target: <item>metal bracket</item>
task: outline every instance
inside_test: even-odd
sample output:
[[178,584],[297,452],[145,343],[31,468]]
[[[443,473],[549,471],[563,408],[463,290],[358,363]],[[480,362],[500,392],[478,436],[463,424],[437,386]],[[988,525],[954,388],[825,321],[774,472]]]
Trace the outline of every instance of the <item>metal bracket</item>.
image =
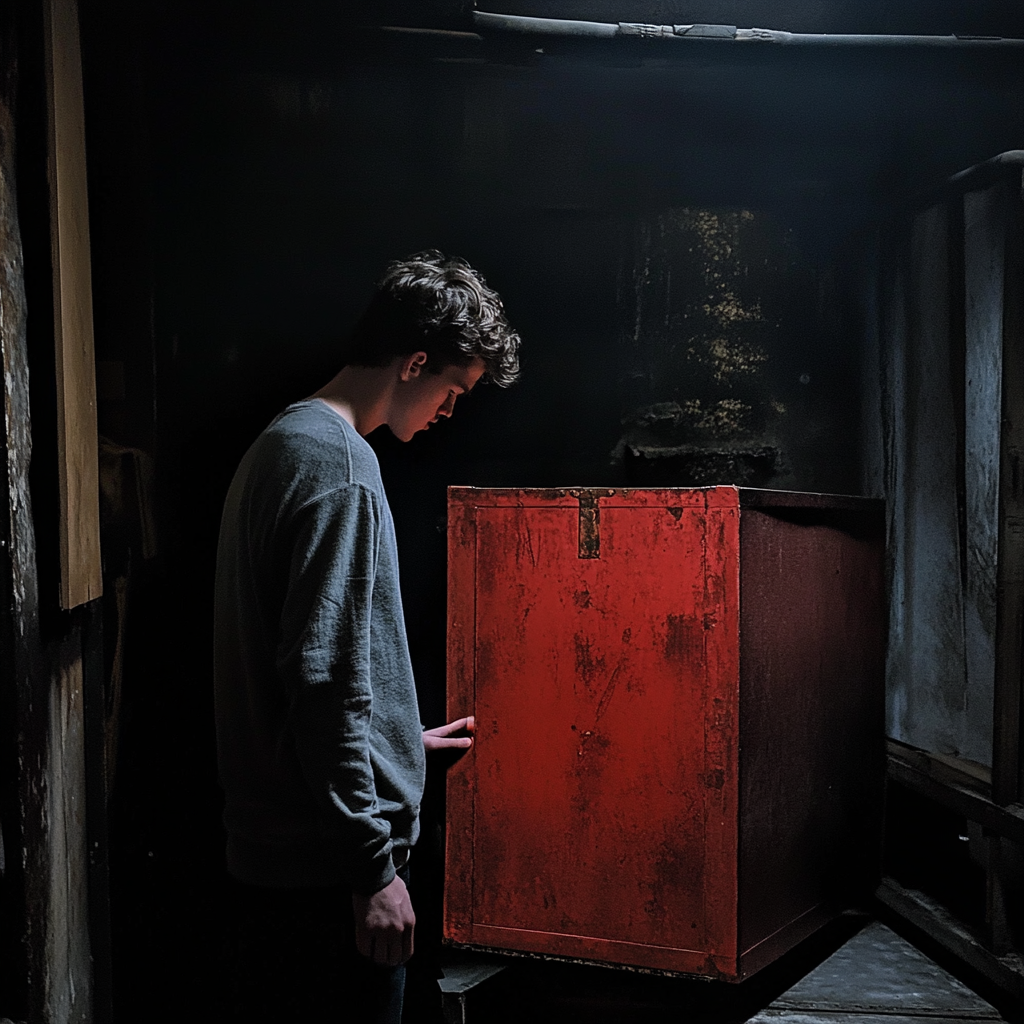
[[600,558],[600,510],[598,504],[598,493],[593,490],[571,490],[570,495],[579,500],[578,541],[578,558],[595,559]]

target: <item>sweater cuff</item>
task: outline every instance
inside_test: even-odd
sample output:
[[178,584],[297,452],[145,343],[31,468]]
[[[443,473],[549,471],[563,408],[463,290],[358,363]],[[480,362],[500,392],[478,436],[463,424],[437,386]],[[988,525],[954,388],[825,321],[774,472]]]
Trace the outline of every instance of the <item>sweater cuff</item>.
[[364,896],[370,896],[380,891],[390,884],[396,875],[396,871],[391,854],[391,843],[363,870],[352,876],[350,885],[354,891]]

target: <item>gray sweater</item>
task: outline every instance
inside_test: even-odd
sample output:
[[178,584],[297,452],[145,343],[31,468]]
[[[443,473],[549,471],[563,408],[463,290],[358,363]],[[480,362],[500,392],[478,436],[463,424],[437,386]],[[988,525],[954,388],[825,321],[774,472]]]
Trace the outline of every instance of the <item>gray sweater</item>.
[[219,775],[225,798],[228,870],[238,879],[256,885],[290,886],[344,883],[367,895],[387,885],[417,839],[426,760],[402,613],[394,528],[374,452],[352,427],[321,400],[310,400],[291,405],[256,440],[239,465],[226,499],[219,537],[215,605],[215,699]]

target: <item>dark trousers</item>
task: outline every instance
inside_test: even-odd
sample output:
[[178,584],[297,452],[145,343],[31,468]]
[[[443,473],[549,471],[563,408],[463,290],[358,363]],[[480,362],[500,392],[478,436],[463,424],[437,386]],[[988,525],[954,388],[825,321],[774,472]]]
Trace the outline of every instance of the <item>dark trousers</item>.
[[400,1024],[406,968],[381,968],[359,954],[355,946],[350,890],[340,886],[293,889],[264,888],[234,884],[238,933],[232,989],[234,1020],[248,1024],[364,1024]]

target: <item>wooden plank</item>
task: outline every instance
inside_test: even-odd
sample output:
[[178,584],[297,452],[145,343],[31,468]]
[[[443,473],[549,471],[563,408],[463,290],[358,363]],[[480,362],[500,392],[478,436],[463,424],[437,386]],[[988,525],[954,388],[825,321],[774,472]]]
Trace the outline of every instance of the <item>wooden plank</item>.
[[909,332],[908,267],[893,254],[899,246],[895,241],[880,266],[880,277],[883,281],[880,368],[882,400],[881,412],[883,445],[882,466],[883,492],[886,496],[886,568],[890,591],[886,675],[886,731],[889,736],[907,737],[907,676],[909,671],[910,629],[907,612],[907,593],[911,562],[904,540],[909,530],[908,495],[911,482],[906,468],[909,448],[906,426],[906,400],[910,341]]
[[904,761],[937,778],[944,778],[967,786],[986,796],[991,795],[991,768],[974,761],[924,750],[891,738],[887,739],[888,751],[891,756]]
[[[864,1014],[857,1012],[855,1016],[847,1012],[813,1011],[778,1009],[769,1008],[750,1018],[747,1024],[965,1024],[965,1019],[962,1015],[948,1016],[936,1016],[929,1013],[926,1018],[915,1014]],[[989,1020],[1003,1020],[998,1017],[982,1018]]]
[[1024,296],[1024,210],[1019,198],[1007,197],[1005,208],[1007,226],[1003,292],[1002,415],[999,468],[999,507],[995,652],[995,684],[993,750],[993,799],[1002,805],[1017,800],[1021,793],[1021,756],[1022,629],[1024,625]]
[[60,648],[58,664],[54,665],[49,706],[49,749],[47,753],[46,794],[49,902],[45,942],[46,955],[45,998],[53,1021],[92,1020],[92,965],[88,911],[88,852],[86,848],[86,784],[83,697],[84,674],[80,630],[76,630]]
[[906,889],[893,879],[886,877],[875,894],[877,899],[911,924],[918,928],[963,962],[975,969],[1005,992],[1018,999],[1024,999],[1024,962],[1019,955],[1011,954],[999,958],[988,950],[977,937],[970,932],[939,904],[917,891]]
[[98,449],[91,273],[82,77],[76,0],[48,0],[45,6],[47,83],[49,126],[48,163],[50,190],[58,420],[58,454],[60,499],[61,605],[68,610],[102,595],[99,524]]
[[988,862],[986,866],[986,911],[987,945],[996,956],[1004,956],[1012,951],[1013,947],[1011,925],[1008,916],[1007,904],[1012,898],[1012,889],[1005,855],[1008,850],[1008,841],[998,835],[989,835],[987,839],[988,853]]
[[768,1010],[822,1013],[844,1013],[856,1018],[848,1024],[861,1024],[860,1015],[909,1014],[919,1021],[948,1017],[964,1022],[974,1020],[1002,1020],[998,1010],[920,950],[880,921],[872,921],[770,1004]]
[[[948,225],[948,277],[949,287],[948,326],[949,382],[953,414],[952,418],[956,441],[955,454],[955,478],[961,586],[964,590],[963,609],[966,631],[966,587],[968,575],[967,541],[968,537],[967,478],[967,356],[969,340],[967,336],[965,256],[965,226],[964,203],[954,202],[946,205]],[[970,713],[972,705],[969,682],[965,682],[968,688],[966,728],[969,734],[971,728]],[[992,732],[990,728],[982,731],[980,739],[987,746]],[[979,752],[975,743],[969,741],[966,746],[976,757]]]
[[34,657],[37,643],[35,549],[29,478],[31,440],[27,354],[27,311],[18,203],[14,187],[16,144],[14,112],[19,106],[18,80],[11,55],[18,51],[11,18],[0,15],[0,150],[0,385],[5,415],[0,422],[0,750],[0,797],[5,855],[3,879],[4,911],[0,919],[0,989],[4,994],[3,1011],[16,1019],[41,1019],[41,987],[37,982],[46,967],[41,943],[24,941],[29,930],[37,934],[44,930],[46,893],[38,883],[45,850],[38,771],[34,757],[31,696],[37,674]]
[[966,775],[958,779],[950,772],[944,776],[936,776],[926,761],[894,753],[890,745],[888,774],[890,779],[980,824],[994,833],[1024,843],[1024,808],[1019,805],[1000,806],[992,801],[986,793],[979,791],[979,784]]
[[1006,186],[1002,184],[965,195],[963,200],[965,219],[965,274],[967,343],[966,352],[966,453],[965,480],[967,507],[965,606],[965,647],[969,702],[968,715],[973,731],[986,734],[986,746],[992,743],[995,660],[996,592],[1000,399],[1001,391],[1004,225],[1001,215]]
[[85,791],[85,835],[88,866],[87,885],[89,944],[92,966],[92,1024],[110,1024],[113,1020],[113,980],[109,861],[110,853],[106,751],[106,705],[102,602],[94,602],[77,613],[82,621],[82,703],[81,712],[84,737]]
[[956,454],[957,440],[950,370],[948,224],[945,206],[935,206],[915,217],[910,239],[909,310],[902,393],[896,396],[896,421],[892,426],[897,435],[896,470],[901,489],[889,497],[904,504],[899,532],[889,537],[894,570],[889,686],[895,720],[888,723],[890,733],[907,742],[931,750],[972,754],[966,729],[966,695]]
[[[0,987],[4,993],[4,1011],[17,1019],[48,1022],[96,1020],[91,1004],[91,960],[88,928],[83,754],[81,614],[72,615],[62,624],[61,637],[44,646],[40,634],[36,539],[29,468],[32,445],[28,371],[24,263],[14,188],[15,142],[33,139],[16,128],[10,112],[17,107],[17,78],[9,61],[0,77],[0,362],[5,415],[0,423],[0,644],[0,718],[3,722],[3,800],[6,858]],[[0,15],[0,53],[6,57],[17,52],[7,19]],[[31,224],[37,212],[23,194]]]
[[965,759],[943,754],[929,753],[928,756],[934,764],[946,766],[959,774],[965,775],[990,788],[992,775],[990,767]]

